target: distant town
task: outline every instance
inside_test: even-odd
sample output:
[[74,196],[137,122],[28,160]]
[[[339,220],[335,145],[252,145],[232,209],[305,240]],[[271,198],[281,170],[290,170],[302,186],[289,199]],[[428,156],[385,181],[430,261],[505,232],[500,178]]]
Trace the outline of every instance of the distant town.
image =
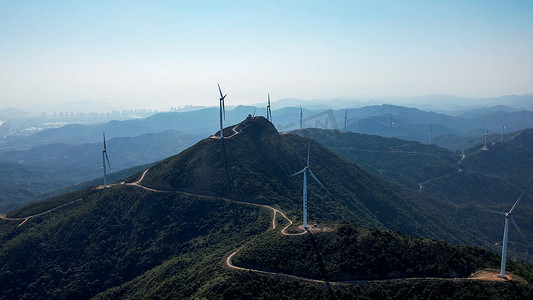
[[[133,109],[113,110],[109,112],[51,112],[53,113],[41,112],[40,114],[41,118],[52,118],[56,119],[73,118],[101,117],[128,117],[126,118],[135,117],[146,117],[158,113],[158,109],[146,108],[141,109]],[[170,107],[170,112],[184,112],[206,108],[203,106],[186,105],[184,106]]]

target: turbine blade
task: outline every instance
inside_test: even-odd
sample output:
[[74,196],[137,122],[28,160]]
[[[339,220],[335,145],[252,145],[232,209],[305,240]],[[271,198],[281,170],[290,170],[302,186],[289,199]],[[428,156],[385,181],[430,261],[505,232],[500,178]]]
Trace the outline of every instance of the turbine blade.
[[487,210],[483,210],[486,212],[497,214],[502,215],[506,215],[506,213],[504,212],[499,211]]
[[321,186],[329,193],[328,189],[320,182],[313,172],[309,169],[309,172],[311,175],[320,185]]
[[511,215],[510,219],[513,224],[520,234],[521,236],[524,240],[525,241],[527,241],[524,235],[520,229],[512,216]]
[[223,98],[223,96],[221,90],[220,85],[217,83],[219,90],[221,98]]
[[291,177],[302,173],[305,172],[306,169],[305,168],[297,172],[290,176]]
[[533,182],[533,176],[532,176],[527,186],[523,192],[521,194],[509,212],[511,215],[516,208],[519,202],[528,189],[529,189]]
[[307,161],[307,167],[309,167],[310,157],[310,141],[308,145]]
[[103,134],[104,150],[105,152],[106,150],[106,145],[105,132]]

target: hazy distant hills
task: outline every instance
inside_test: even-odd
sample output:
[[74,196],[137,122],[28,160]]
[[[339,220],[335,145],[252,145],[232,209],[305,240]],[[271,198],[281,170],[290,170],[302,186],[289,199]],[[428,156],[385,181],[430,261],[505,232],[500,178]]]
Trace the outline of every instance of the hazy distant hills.
[[[36,147],[28,150],[4,152],[0,158],[3,179],[0,183],[0,187],[4,192],[0,194],[0,205],[10,204],[12,209],[17,202],[26,202],[41,194],[50,192],[94,178],[101,178],[103,174],[101,152],[104,146],[100,143],[78,144],[52,144]],[[108,153],[113,171],[120,170],[157,161],[180,152],[195,143],[200,137],[195,135],[186,135],[170,129],[162,132],[146,134],[135,137],[122,137],[107,139]]]
[[393,103],[394,105],[412,107],[424,110],[429,110],[442,112],[446,112],[452,114],[494,106],[505,106],[511,110],[533,110],[533,94],[517,95],[508,95],[499,97],[477,98],[471,98],[440,94],[435,94],[431,95],[426,95],[410,97],[360,97],[356,99],[345,98],[304,100],[291,98],[286,98],[273,102],[274,107],[293,107],[302,106],[314,109],[324,109],[328,108],[335,109],[342,109],[348,107],[360,107],[376,105],[380,105],[384,103]]
[[457,172],[456,163],[461,159],[460,155],[449,150],[433,145],[428,145],[417,142],[371,135],[318,129],[306,129],[289,132],[311,138],[323,145],[340,157],[363,168],[369,172],[395,183],[403,185],[418,191],[419,183],[433,178]]
[[[472,139],[484,135],[486,128],[491,133],[500,134],[504,124],[507,132],[533,127],[533,112],[514,110],[503,106],[476,108],[453,113],[441,113],[394,105],[374,105],[356,108],[348,106],[348,114],[347,131],[385,136],[392,136],[403,139],[419,141],[425,143],[431,142],[453,150],[465,148]],[[185,134],[198,134],[205,136],[218,130],[219,108],[206,108],[193,111],[159,113],[144,119],[137,119],[86,125],[75,124],[41,131],[27,136],[6,135],[0,142],[0,151],[27,149],[53,143],[79,144],[97,142],[101,140],[101,133],[105,131],[109,138],[127,136],[132,137],[148,133],[156,133],[169,129],[179,131]],[[311,105],[303,107],[303,128],[344,129],[344,109],[332,110],[325,108],[319,109]],[[300,107],[287,107],[279,109],[273,106],[273,122],[280,131],[299,129]],[[237,123],[248,115],[265,115],[265,107],[239,106],[226,112],[226,123]],[[391,129],[391,119],[394,124]]]
[[[216,131],[218,123],[219,112],[218,108],[207,108],[199,110],[187,112],[173,112],[159,113],[153,116],[142,119],[135,119],[120,121],[112,121],[102,124],[91,124],[87,125],[77,124],[68,125],[58,128],[44,130],[28,136],[7,136],[1,145],[3,150],[26,149],[53,143],[58,143],[81,144],[98,142],[102,140],[102,132],[105,132],[108,138],[119,137],[133,137],[149,133],[155,133],[167,130],[174,130],[180,132],[185,135],[196,134],[206,135]],[[256,108],[240,106],[226,113],[227,122],[236,123],[243,119],[249,114],[253,114]]]

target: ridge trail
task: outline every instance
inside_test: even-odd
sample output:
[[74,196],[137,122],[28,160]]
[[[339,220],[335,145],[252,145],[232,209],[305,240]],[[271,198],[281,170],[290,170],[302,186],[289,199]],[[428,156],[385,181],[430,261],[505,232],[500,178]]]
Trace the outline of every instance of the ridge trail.
[[51,212],[55,210],[83,199],[84,198],[80,198],[75,200],[58,206],[43,212],[28,216],[24,217],[12,218],[6,217],[6,215],[2,214],[0,214],[0,219],[6,220],[9,221],[17,221],[24,220],[17,226],[20,226],[27,222],[29,219],[37,217]]
[[[498,275],[487,272],[483,273],[484,276],[480,276],[475,273],[467,278],[450,278],[428,277],[421,277],[390,279],[366,280],[344,281],[329,281],[304,277],[276,272],[272,272],[236,266],[232,262],[233,258],[247,243],[234,250],[225,260],[225,265],[230,268],[235,270],[252,272],[267,275],[280,277],[309,283],[322,285],[328,288],[337,287],[348,285],[361,285],[373,283],[400,282],[405,282],[427,280],[425,281],[440,280],[454,281],[471,280],[491,280]],[[289,236],[304,235],[308,233],[312,234],[311,230],[307,229],[299,233],[287,233],[286,231],[294,222],[288,218],[284,212],[280,210],[267,205],[238,201],[226,198],[209,196],[179,191],[166,191],[149,188],[142,185],[141,183],[149,169],[146,169],[138,180],[132,183],[127,183],[124,185],[135,186],[153,192],[159,192],[178,193],[193,196],[199,196],[211,199],[230,201],[238,204],[255,206],[268,209],[273,212],[272,229],[276,229],[276,214],[280,214],[283,218],[289,222],[279,233]]]

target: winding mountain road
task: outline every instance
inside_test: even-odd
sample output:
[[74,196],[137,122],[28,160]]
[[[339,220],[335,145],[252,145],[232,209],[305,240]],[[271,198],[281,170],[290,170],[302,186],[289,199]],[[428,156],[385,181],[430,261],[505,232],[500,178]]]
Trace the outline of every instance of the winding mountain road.
[[19,221],[24,220],[17,226],[20,226],[27,222],[29,219],[37,217],[42,215],[47,214],[62,207],[66,206],[75,202],[82,200],[84,198],[80,198],[75,200],[58,206],[43,212],[28,216],[24,217],[10,218],[3,214],[0,215],[0,219],[6,220],[9,221]]
[[[244,271],[290,279],[324,286],[328,288],[337,287],[348,285],[363,285],[373,283],[382,283],[401,282],[443,280],[455,281],[468,280],[493,280],[494,274],[487,275],[486,271],[483,276],[474,276],[477,272],[468,278],[449,278],[429,277],[411,278],[389,279],[367,280],[343,281],[330,281],[315,279],[276,272],[272,272],[256,269],[240,267],[233,264],[231,259],[246,245],[246,243],[232,252],[225,260],[225,265],[230,268],[235,270]],[[200,196],[206,198],[223,200],[233,202],[238,204],[254,206],[268,209],[273,212],[272,225],[272,230],[277,228],[276,215],[279,213],[289,224],[284,227],[280,232],[284,235],[290,236],[303,235],[308,233],[312,233],[312,230],[308,229],[298,233],[287,233],[286,230],[293,225],[293,221],[288,218],[284,212],[280,210],[267,205],[238,201],[226,198],[217,197],[195,194],[179,191],[166,191],[150,188],[142,185],[141,183],[149,169],[147,169],[142,174],[140,178],[136,182],[130,183],[126,183],[126,185],[135,186],[153,192],[170,192],[193,196]]]
[[[225,265],[230,268],[235,270],[244,271],[290,279],[324,286],[328,288],[349,285],[359,285],[373,283],[407,282],[425,280],[451,280],[455,281],[462,280],[470,280],[474,279],[481,280],[495,280],[496,273],[488,272],[485,271],[476,276],[479,272],[475,273],[469,278],[437,278],[429,277],[413,278],[391,279],[369,280],[343,281],[329,281],[309,278],[282,273],[265,271],[257,269],[246,268],[237,266],[232,263],[233,257],[247,244],[245,244],[236,249],[229,255],[225,258]],[[150,188],[141,184],[149,169],[146,169],[137,181],[130,183],[121,182],[121,185],[133,186],[141,188],[148,191],[160,193],[177,193],[190,196],[198,196],[213,200],[222,200],[239,204],[259,207],[271,210],[273,215],[272,220],[272,231],[277,227],[276,217],[279,213],[288,223],[284,228],[280,230],[281,234],[288,236],[304,235],[308,233],[312,233],[311,229],[302,230],[302,232],[296,233],[288,233],[287,229],[293,225],[293,221],[288,218],[284,212],[271,206],[247,202],[238,201],[226,198],[196,194],[180,191],[167,191]],[[43,212],[24,217],[10,218],[5,215],[0,215],[0,219],[11,221],[22,221],[18,226],[22,225],[30,219],[43,215],[83,199],[83,197],[75,200],[58,206]]]
[[149,191],[163,193],[177,193],[190,196],[200,196],[205,198],[214,199],[219,199],[243,205],[247,205],[259,207],[267,209],[272,211],[273,215],[272,222],[272,229],[277,228],[276,215],[280,214],[289,224],[284,227],[281,231],[282,234],[287,235],[302,235],[308,233],[304,229],[302,232],[296,233],[289,233],[285,231],[293,224],[293,221],[288,218],[284,212],[280,210],[267,205],[253,203],[233,200],[228,198],[218,197],[196,194],[180,191],[168,191],[155,189],[144,186],[141,183],[149,169],[146,169],[138,180],[132,183],[125,183],[125,185],[131,186],[135,186]]

